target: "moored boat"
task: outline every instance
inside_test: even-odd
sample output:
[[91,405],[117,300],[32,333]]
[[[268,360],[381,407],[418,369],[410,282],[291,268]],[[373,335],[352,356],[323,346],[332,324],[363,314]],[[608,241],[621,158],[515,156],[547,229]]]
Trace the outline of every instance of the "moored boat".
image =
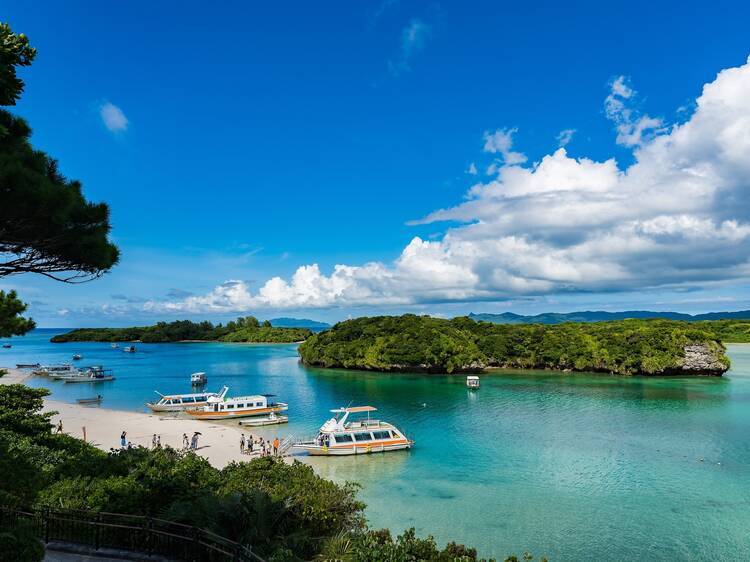
[[[307,451],[311,455],[336,456],[384,452],[407,449],[413,445],[414,441],[407,438],[400,430],[390,423],[379,420],[370,420],[370,413],[378,409],[371,406],[361,406],[335,409],[330,411],[336,416],[323,423],[318,434],[313,440],[296,442],[293,447]],[[367,419],[353,421],[349,421],[350,414],[367,414]]]
[[114,376],[101,373],[92,372],[90,373],[86,373],[79,375],[74,375],[58,379],[66,383],[84,383],[88,382],[91,383],[106,382],[115,380]]
[[81,398],[76,399],[76,402],[80,404],[87,404],[100,403],[103,399],[104,398],[100,395],[95,396],[97,397]]
[[197,372],[192,374],[191,375],[191,385],[196,386],[202,386],[207,384],[208,380],[207,376],[205,372]]
[[119,344],[117,343],[111,343],[111,348],[115,349],[119,347]]
[[268,400],[275,395],[266,394],[262,395],[254,395],[229,398],[217,397],[209,398],[206,405],[199,409],[186,411],[196,419],[209,420],[218,420],[257,416],[285,411],[289,408],[286,403],[276,403]]
[[470,389],[479,389],[480,387],[480,380],[478,376],[474,375],[470,375],[466,377],[466,386]]
[[228,387],[224,386],[218,393],[214,392],[162,395],[157,392],[160,397],[159,401],[146,403],[146,406],[154,412],[160,412],[183,411],[199,408],[205,406],[210,397],[223,398],[228,391]]
[[268,417],[260,418],[253,418],[245,420],[239,422],[239,425],[256,427],[260,426],[264,426],[281,424],[288,423],[288,416],[280,415],[276,415],[273,411]]
[[59,364],[57,365],[53,365],[45,366],[39,365],[37,370],[33,371],[33,374],[38,375],[51,375],[59,373],[70,373],[78,371],[70,364]]
[[83,358],[82,355],[78,354],[74,354],[72,358],[74,360],[81,360]]
[[136,349],[136,347],[134,346],[128,346],[124,348],[123,347],[123,351],[129,353],[135,353]]
[[19,363],[21,364],[16,364],[16,368],[21,369],[36,369],[41,367],[40,363],[29,364]]

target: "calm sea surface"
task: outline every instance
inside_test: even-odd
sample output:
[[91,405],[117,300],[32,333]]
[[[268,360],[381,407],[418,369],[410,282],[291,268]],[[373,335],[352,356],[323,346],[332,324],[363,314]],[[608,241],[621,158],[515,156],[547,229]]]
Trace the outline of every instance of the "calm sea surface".
[[[540,373],[511,373],[483,376],[480,391],[467,391],[462,377],[380,374],[309,369],[299,365],[295,345],[189,344],[140,344],[133,355],[96,343],[49,344],[48,338],[57,331],[37,330],[27,337],[12,339],[13,349],[0,349],[0,365],[13,366],[18,362],[62,362],[76,353],[84,354],[83,364],[102,364],[114,370],[117,380],[97,385],[107,408],[144,411],[143,403],[159,392],[189,392],[189,373],[206,370],[211,390],[227,383],[231,394],[274,393],[290,404],[290,423],[285,433],[312,435],[334,407],[367,403],[380,408],[380,417],[396,424],[418,443],[412,451],[351,458],[311,459],[319,473],[332,479],[359,481],[371,525],[400,530],[413,525],[421,535],[432,533],[441,543],[454,540],[478,547],[481,555],[502,557],[527,550],[554,560],[750,560],[750,345],[728,346],[733,368],[724,378],[658,379]],[[54,399],[70,401],[93,392],[84,385],[68,385],[36,377],[29,384],[50,388]]]

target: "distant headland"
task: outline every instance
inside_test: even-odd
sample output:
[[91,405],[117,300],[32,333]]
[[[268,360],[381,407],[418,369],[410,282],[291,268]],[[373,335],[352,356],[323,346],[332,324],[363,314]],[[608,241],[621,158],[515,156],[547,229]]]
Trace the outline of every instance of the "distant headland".
[[166,343],[188,341],[213,341],[247,343],[292,343],[304,341],[314,333],[308,327],[275,327],[268,321],[260,322],[256,317],[248,316],[229,322],[225,325],[219,324],[215,325],[209,321],[195,322],[184,320],[169,322],[160,322],[152,326],[117,328],[85,328],[77,329],[52,337],[50,341],[54,343],[79,342],[85,341],[94,342],[125,342]]

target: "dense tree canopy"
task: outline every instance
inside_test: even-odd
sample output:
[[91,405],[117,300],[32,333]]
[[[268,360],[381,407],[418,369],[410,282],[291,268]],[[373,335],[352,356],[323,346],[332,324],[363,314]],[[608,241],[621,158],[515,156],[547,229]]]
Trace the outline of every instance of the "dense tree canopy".
[[[693,323],[665,320],[628,320],[594,323],[567,323],[555,325],[529,324],[494,324],[461,317],[448,320],[425,316],[405,315],[400,317],[386,316],[348,320],[310,338],[300,345],[299,352],[304,362],[311,365],[387,371],[407,371],[448,372],[469,371],[492,367],[608,372],[628,375],[637,374],[681,374],[686,345],[698,344],[714,357],[714,366],[701,374],[719,374],[730,365],[716,331],[720,326],[727,332],[740,335],[722,323],[710,321]],[[738,324],[744,321],[726,321]]]
[[[31,129],[24,120],[0,109],[0,277],[25,273],[38,273],[60,281],[75,282],[98,278],[118,262],[119,250],[108,238],[110,227],[109,208],[105,203],[89,203],[83,195],[81,184],[62,175],[55,160],[43,152],[33,148],[30,143]],[[24,35],[14,33],[8,24],[0,25],[0,106],[15,105],[23,92],[24,82],[17,76],[17,68],[31,65],[36,53]],[[0,335],[19,335],[34,327],[33,321],[22,319],[14,296],[2,295],[0,299]],[[15,308],[16,314],[8,315]]]
[[283,328],[270,326],[270,322],[266,321],[262,324],[254,317],[249,316],[228,322],[225,326],[221,324],[215,325],[209,321],[195,322],[184,320],[169,322],[160,322],[153,326],[120,328],[85,328],[73,330],[67,333],[54,336],[51,340],[54,344],[75,341],[126,342],[162,343],[186,341],[219,341],[245,343],[290,343],[302,341],[312,334],[311,330],[304,328]]
[[36,50],[30,46],[28,39],[24,34],[15,34],[7,23],[0,23],[0,105],[7,106],[14,105],[23,91],[24,83],[17,75],[16,66],[29,66],[32,62],[36,55]]

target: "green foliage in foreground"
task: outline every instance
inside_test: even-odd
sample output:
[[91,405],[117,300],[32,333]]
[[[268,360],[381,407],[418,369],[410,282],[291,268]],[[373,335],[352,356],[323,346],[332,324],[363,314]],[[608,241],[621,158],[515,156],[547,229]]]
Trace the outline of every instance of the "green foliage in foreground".
[[[412,528],[393,541],[389,531],[371,531],[364,523],[364,504],[356,500],[356,484],[339,485],[315,475],[311,467],[298,462],[290,465],[269,457],[231,464],[222,470],[215,469],[202,457],[168,448],[151,450],[142,448],[106,453],[71,436],[52,434],[51,413],[40,413],[47,390],[30,388],[22,385],[8,385],[0,388],[0,504],[40,508],[75,509],[153,516],[203,528],[251,547],[270,562],[314,560],[471,562],[477,560],[476,550],[452,543],[440,550],[432,538],[417,538]],[[38,544],[23,529],[9,532],[0,528],[0,547],[13,552],[25,552]],[[15,560],[39,560],[32,551],[27,558],[16,556]]]
[[567,323],[555,325],[505,325],[474,321],[465,317],[448,320],[425,316],[405,315],[353,319],[337,324],[330,330],[314,335],[300,345],[299,352],[306,365],[389,371],[453,372],[479,370],[490,367],[608,372],[626,375],[643,374],[680,374],[686,344],[703,344],[714,358],[714,367],[704,374],[719,374],[730,366],[718,333],[736,333],[743,321],[713,321],[692,323],[666,320],[628,320],[594,323]]
[[266,322],[262,324],[255,318],[251,316],[228,322],[225,326],[221,324],[215,325],[209,321],[197,322],[186,320],[170,322],[160,322],[153,326],[121,328],[86,328],[73,330],[67,333],[54,336],[50,341],[57,343],[80,341],[109,342],[126,342],[165,343],[189,340],[258,343],[290,343],[303,341],[313,333],[307,328],[273,328]]

